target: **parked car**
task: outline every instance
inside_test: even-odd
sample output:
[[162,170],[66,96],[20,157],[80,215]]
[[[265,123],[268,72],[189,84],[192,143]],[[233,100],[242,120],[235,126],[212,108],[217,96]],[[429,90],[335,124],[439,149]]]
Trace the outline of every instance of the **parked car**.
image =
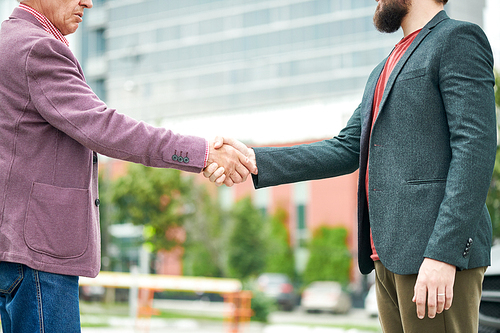
[[378,309],[376,297],[376,287],[374,283],[369,289],[368,293],[365,299],[365,310],[370,317],[377,317],[378,315]]
[[294,287],[287,275],[283,274],[275,273],[264,273],[258,277],[257,281],[258,289],[263,292],[266,296],[275,300],[280,310],[289,311],[293,310],[297,302],[297,295],[294,289]]
[[500,245],[492,246],[491,258],[492,256],[492,265],[487,270],[484,277],[482,295],[479,312],[479,333],[500,333]]
[[308,312],[317,312],[326,311],[328,312],[345,314],[350,310],[352,303],[350,295],[342,289],[341,283],[330,281],[318,281],[312,283],[306,288],[302,294],[301,307]]
[[102,301],[104,297],[105,292],[105,288],[101,286],[80,286],[79,289],[80,287],[79,295],[82,300],[87,301]]

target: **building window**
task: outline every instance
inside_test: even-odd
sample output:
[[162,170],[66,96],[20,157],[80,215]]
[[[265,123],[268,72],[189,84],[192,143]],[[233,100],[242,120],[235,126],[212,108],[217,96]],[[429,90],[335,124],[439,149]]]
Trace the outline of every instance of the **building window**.
[[306,224],[306,207],[304,204],[300,204],[296,206],[297,212],[296,210],[297,218],[297,246],[302,248],[307,246],[307,236],[308,234]]
[[256,11],[245,13],[243,15],[243,27],[248,27],[260,25],[267,24],[270,22],[270,13],[269,9],[265,9],[263,10]]
[[266,215],[268,206],[269,206],[270,202],[270,189],[268,188],[262,188],[264,189],[260,189],[256,190],[255,195],[255,204],[256,206],[263,215],[264,216]]
[[305,182],[294,184],[294,203],[296,208],[295,239],[295,244],[296,248],[306,248],[309,236],[309,232],[307,226],[307,205],[309,194],[309,183]]
[[94,57],[98,57],[103,56],[106,50],[105,33],[105,29],[102,28],[94,30],[90,30],[87,35],[88,41],[87,57],[91,58]]
[[89,80],[88,85],[89,83],[89,85],[97,96],[103,101],[107,100],[106,99],[105,79],[97,79],[95,80]]
[[104,3],[107,1],[105,0],[93,0],[93,6],[96,7],[104,5]]

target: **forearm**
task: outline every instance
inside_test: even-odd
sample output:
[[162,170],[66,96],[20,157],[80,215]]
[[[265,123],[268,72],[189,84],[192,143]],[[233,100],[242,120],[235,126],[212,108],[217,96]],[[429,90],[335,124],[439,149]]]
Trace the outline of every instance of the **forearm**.
[[343,149],[334,149],[335,144],[327,140],[311,144],[290,147],[272,148],[254,148],[256,157],[257,166],[259,170],[259,174],[253,176],[254,186],[258,188],[296,182],[334,177],[353,172],[358,169],[359,161],[359,155],[351,151]]

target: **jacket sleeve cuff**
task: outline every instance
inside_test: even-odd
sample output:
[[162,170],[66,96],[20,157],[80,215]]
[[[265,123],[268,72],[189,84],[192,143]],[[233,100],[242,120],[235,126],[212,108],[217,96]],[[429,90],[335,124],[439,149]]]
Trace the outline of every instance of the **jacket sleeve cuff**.
[[205,140],[206,145],[205,156],[203,169],[207,167],[208,162],[209,150],[209,144],[208,140]]

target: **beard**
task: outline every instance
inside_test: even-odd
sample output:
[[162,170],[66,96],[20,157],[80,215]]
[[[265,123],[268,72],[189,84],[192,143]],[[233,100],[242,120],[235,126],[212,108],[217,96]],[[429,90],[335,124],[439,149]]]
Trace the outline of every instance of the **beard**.
[[388,33],[392,33],[397,31],[400,27],[403,19],[408,14],[410,5],[408,0],[380,0],[385,2],[383,5],[379,2],[375,13],[373,18],[374,24],[377,30],[381,32]]

